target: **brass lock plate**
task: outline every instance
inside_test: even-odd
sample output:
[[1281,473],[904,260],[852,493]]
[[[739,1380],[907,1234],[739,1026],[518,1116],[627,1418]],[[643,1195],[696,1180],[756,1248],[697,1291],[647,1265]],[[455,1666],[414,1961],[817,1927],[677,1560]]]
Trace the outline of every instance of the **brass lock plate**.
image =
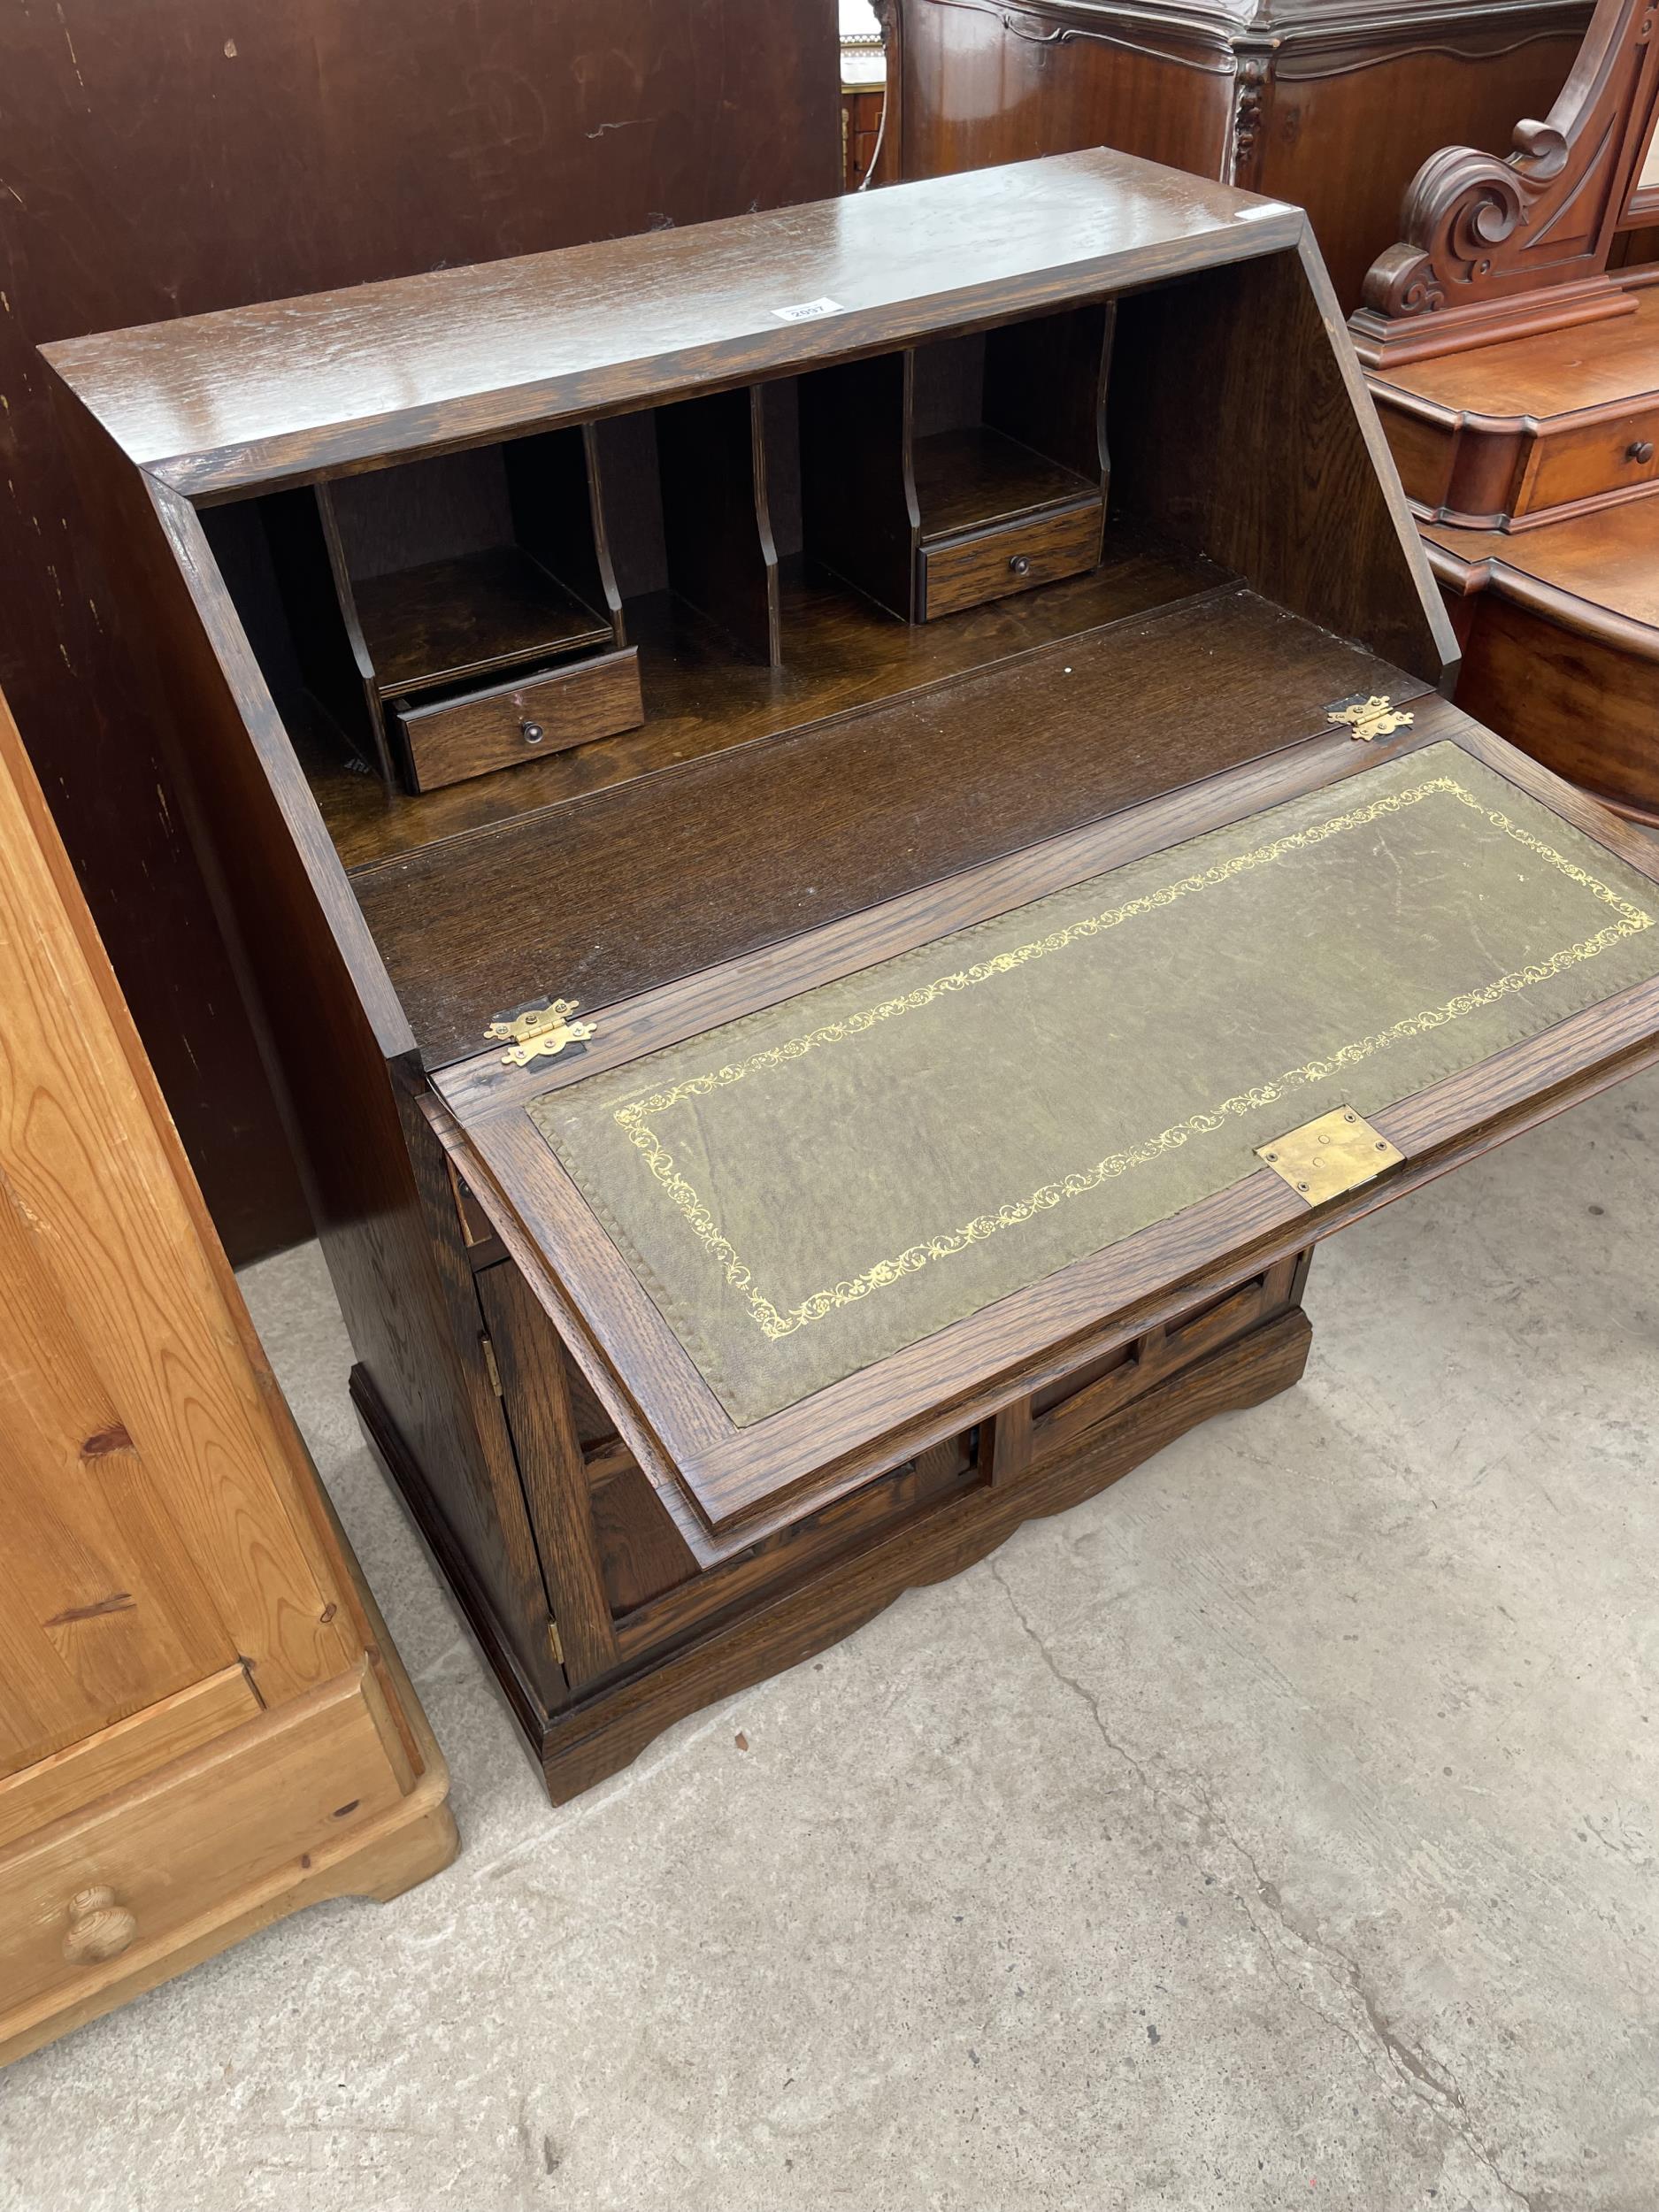
[[1257,1156],[1312,1208],[1361,1187],[1404,1161],[1405,1156],[1353,1109],[1340,1106],[1256,1149]]

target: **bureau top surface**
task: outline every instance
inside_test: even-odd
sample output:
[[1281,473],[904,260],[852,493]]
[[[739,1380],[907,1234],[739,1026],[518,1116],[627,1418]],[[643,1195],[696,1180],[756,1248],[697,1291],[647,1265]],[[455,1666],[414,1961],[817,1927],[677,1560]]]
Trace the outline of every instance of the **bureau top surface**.
[[606,412],[856,351],[1294,244],[1305,220],[1298,210],[1106,150],[1093,150],[710,223],[62,342],[43,351],[131,459],[190,495],[208,495],[434,446],[485,440],[527,422]]

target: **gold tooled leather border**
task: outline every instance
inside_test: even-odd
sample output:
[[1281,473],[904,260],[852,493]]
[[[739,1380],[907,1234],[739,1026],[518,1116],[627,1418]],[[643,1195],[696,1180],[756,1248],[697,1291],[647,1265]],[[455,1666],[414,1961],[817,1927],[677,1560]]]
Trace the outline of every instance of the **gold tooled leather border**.
[[[617,1110],[614,1117],[675,1209],[745,1300],[750,1317],[769,1339],[782,1339],[836,1310],[1083,1194],[1239,1116],[1339,1071],[1390,1046],[1531,987],[1654,925],[1654,918],[1469,791],[1453,777],[1441,775],[1233,858],[862,1010],[736,1063],[681,1081]],[[828,1046],[854,1040],[880,1024],[1092,939],[1123,923],[1441,794],[1451,795],[1592,893],[1621,918],[1594,935],[1563,949],[1548,960],[1512,972],[1486,987],[1404,1018],[1390,1027],[1217,1103],[1141,1142],[882,1260],[857,1277],[819,1290],[785,1312],[755,1286],[749,1269],[675,1164],[650,1121],[688,1098],[702,1096]]]

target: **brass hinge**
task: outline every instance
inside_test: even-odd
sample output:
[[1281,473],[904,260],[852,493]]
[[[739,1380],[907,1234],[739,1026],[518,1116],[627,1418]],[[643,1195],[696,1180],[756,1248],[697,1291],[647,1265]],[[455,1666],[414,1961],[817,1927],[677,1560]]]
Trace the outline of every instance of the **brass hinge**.
[[1326,710],[1327,721],[1333,726],[1347,726],[1355,740],[1370,741],[1413,726],[1415,717],[1411,712],[1394,710],[1390,698],[1383,694],[1363,697],[1356,695],[1350,700],[1339,702]]
[[548,1624],[548,1641],[552,1658],[562,1666],[565,1663],[565,1654],[557,1620],[549,1615]]
[[480,1333],[479,1340],[491,1387],[498,1399],[504,1396],[499,1369],[492,1340],[488,1333]]
[[503,1058],[503,1064],[526,1066],[539,1056],[556,1056],[572,1044],[588,1041],[596,1033],[592,1022],[570,1020],[580,1002],[557,999],[531,1003],[496,1017],[489,1025],[486,1034],[510,1045]]
[[1257,1148],[1257,1156],[1312,1207],[1357,1188],[1403,1161],[1405,1156],[1353,1109],[1340,1107]]

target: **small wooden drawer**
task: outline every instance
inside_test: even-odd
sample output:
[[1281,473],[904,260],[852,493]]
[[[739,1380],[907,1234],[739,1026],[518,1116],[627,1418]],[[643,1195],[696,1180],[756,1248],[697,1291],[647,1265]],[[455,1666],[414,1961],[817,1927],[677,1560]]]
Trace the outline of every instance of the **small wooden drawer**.
[[1540,515],[1544,511],[1645,485],[1659,477],[1659,410],[1649,406],[1601,423],[1575,426],[1539,439],[1532,470],[1515,508],[1517,514]]
[[1099,558],[1104,504],[1098,501],[925,546],[920,552],[921,618],[926,620],[1085,572],[1095,565]]
[[365,1673],[345,1676],[226,1735],[77,1816],[62,1819],[0,1856],[0,2006],[14,2032],[27,2024],[29,2000],[48,2005],[108,1976],[175,1950],[181,1930],[282,1868],[298,1869],[396,1806],[406,1785],[389,1755],[377,1686]]
[[405,739],[415,789],[428,791],[636,727],[644,718],[636,649],[631,648],[504,685],[426,706],[401,704],[394,710],[396,723]]

